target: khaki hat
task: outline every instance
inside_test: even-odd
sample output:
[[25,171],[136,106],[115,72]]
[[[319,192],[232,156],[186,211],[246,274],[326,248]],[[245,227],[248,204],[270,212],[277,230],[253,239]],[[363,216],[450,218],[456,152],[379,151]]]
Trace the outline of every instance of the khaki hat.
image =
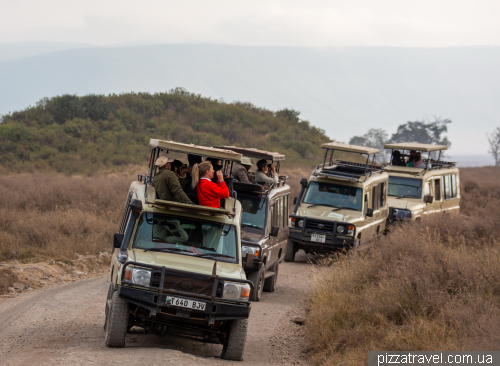
[[163,156],[161,157],[160,157],[156,160],[155,165],[161,167],[167,164],[167,163],[171,163],[176,159],[170,158],[168,158]]
[[243,156],[241,162],[242,165],[247,165],[251,166],[252,164],[251,159],[249,157]]

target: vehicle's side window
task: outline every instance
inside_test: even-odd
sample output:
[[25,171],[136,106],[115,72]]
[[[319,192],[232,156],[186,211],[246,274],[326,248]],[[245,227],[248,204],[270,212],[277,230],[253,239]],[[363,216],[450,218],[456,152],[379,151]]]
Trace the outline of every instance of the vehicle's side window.
[[271,227],[276,225],[276,202],[273,202],[270,207],[270,212],[269,210],[270,217],[270,221]]
[[283,213],[282,208],[282,201],[283,203],[282,197],[279,197],[276,201],[276,223],[272,225],[280,226],[281,227]]
[[457,192],[456,175],[452,174],[454,175],[447,175],[443,176],[443,184],[444,198],[445,200],[455,198],[457,197]]
[[369,201],[368,198],[368,192],[365,192],[364,199],[364,206],[363,211],[366,216],[367,211],[369,207],[368,206]]
[[373,210],[379,209],[378,208],[378,202],[377,197],[378,199],[377,185],[376,185],[372,187],[372,206]]
[[380,207],[385,207],[386,201],[386,186],[385,182],[381,182],[383,183],[379,183],[379,197]]
[[424,184],[424,196],[432,195],[431,194],[431,183],[430,181],[426,181]]
[[282,197],[283,201],[282,218],[281,228],[286,228],[288,225],[288,195]]
[[435,201],[440,201],[441,199],[441,178],[437,178],[436,180],[435,178]]

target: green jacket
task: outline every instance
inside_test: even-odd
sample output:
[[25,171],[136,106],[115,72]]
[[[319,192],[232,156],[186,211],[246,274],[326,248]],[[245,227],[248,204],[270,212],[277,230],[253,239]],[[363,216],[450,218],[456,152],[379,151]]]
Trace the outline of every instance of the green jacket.
[[175,201],[178,202],[183,201],[192,202],[188,197],[183,190],[175,173],[170,170],[164,168],[160,168],[153,181],[153,185],[159,198],[163,200]]

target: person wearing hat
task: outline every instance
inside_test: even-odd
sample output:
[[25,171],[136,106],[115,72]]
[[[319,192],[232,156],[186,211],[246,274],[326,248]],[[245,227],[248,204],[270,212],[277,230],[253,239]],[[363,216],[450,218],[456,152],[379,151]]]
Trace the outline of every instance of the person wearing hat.
[[248,183],[252,184],[255,183],[251,180],[254,180],[249,177],[248,171],[252,165],[251,159],[248,157],[243,156],[241,162],[242,163],[235,163],[232,170],[232,177],[236,179],[240,182]]
[[171,169],[171,164],[174,160],[174,159],[161,156],[156,160],[155,165],[159,167],[159,170],[154,179],[153,186],[155,188],[158,198],[165,200],[180,202],[182,201],[191,202],[191,201],[183,190],[175,173]]

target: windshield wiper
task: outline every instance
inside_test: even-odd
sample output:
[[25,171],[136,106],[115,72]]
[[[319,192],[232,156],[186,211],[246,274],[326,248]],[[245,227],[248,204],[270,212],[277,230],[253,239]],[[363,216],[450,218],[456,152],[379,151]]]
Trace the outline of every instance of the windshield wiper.
[[407,198],[417,198],[415,199],[421,198],[414,195],[404,195],[402,196],[397,196],[396,199]]
[[213,257],[218,256],[216,257],[230,258],[235,259],[233,258],[235,257],[222,254],[216,253],[204,253],[206,254],[197,255],[197,257]]
[[241,226],[251,227],[256,228],[262,229],[262,227],[252,224],[244,223],[242,223]]
[[193,253],[188,250],[180,248],[147,248],[149,249],[139,248],[145,251],[165,252],[186,252]]
[[346,209],[359,211],[356,209],[351,207],[341,206],[343,207],[338,207],[334,208],[331,212],[336,211],[342,209]]
[[329,204],[321,203],[315,203],[317,204],[313,204],[309,206],[306,207],[308,208],[320,205],[322,206],[335,207],[335,206]]

